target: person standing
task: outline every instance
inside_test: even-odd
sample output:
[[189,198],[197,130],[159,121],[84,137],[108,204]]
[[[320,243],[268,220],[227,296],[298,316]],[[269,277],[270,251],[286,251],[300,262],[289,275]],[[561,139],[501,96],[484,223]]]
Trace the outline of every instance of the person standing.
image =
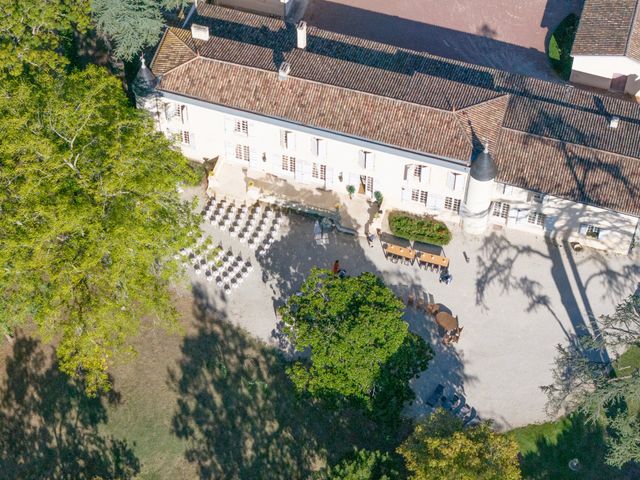
[[333,269],[331,270],[334,272],[332,273],[337,275],[340,269],[339,260],[335,260],[334,264],[333,265]]

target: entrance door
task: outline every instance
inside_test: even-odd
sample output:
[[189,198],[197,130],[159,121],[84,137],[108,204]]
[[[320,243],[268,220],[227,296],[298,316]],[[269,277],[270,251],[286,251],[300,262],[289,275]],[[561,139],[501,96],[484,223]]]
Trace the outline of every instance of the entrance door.
[[360,176],[360,182],[358,190],[358,193],[363,194],[367,193],[366,194],[370,196],[374,195],[373,194],[373,177],[367,176]]
[[610,86],[610,90],[618,92],[624,92],[627,84],[628,76],[620,74],[614,74]]

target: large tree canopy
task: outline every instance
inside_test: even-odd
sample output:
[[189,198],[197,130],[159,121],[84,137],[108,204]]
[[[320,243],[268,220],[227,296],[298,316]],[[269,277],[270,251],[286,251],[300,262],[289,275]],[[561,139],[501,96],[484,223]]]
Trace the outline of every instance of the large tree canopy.
[[408,470],[413,474],[409,477],[414,480],[439,480],[447,478],[459,480],[519,480],[521,476],[518,459],[518,445],[511,437],[493,432],[488,423],[482,423],[477,426],[463,429],[462,421],[442,409],[438,409],[423,422],[418,424],[413,432],[398,449],[399,453],[404,456]]
[[56,69],[65,64],[67,60],[60,53],[60,48],[70,41],[73,29],[84,30],[89,26],[89,2],[85,0],[45,0],[41,1],[13,0],[0,0],[0,12],[2,12],[0,24],[0,74],[17,77],[22,75],[27,71],[36,71]]
[[190,205],[180,201],[176,187],[178,182],[189,177],[191,171],[184,157],[172,149],[168,141],[153,129],[151,119],[129,105],[118,80],[101,69],[92,66],[86,70],[35,85],[27,83],[5,83],[0,89],[0,229],[0,327],[9,332],[16,326],[34,320],[45,338],[56,340],[61,371],[86,378],[89,393],[108,386],[107,369],[116,353],[130,350],[128,338],[137,332],[141,316],[148,315],[167,325],[175,325],[175,313],[166,287],[179,268],[170,255],[187,242],[188,232],[194,229],[197,221]]
[[158,40],[164,26],[164,21],[162,17],[160,2],[156,0],[92,0],[91,9],[99,31],[105,34],[115,42],[114,55],[123,60],[130,60],[144,48],[155,44]]
[[409,379],[425,368],[433,353],[421,338],[409,332],[407,324],[402,319],[404,304],[374,275],[368,272],[356,277],[341,278],[326,270],[314,269],[302,285],[300,292],[292,296],[281,310],[286,332],[295,348],[300,351],[310,348],[310,362],[297,361],[290,370],[290,375],[297,388],[314,396],[337,401],[348,400],[384,417],[397,415],[404,401],[412,397],[412,392],[408,384]]
[[549,398],[548,407],[552,414],[564,410],[577,410],[584,414],[590,421],[605,426],[608,430],[607,442],[608,446],[607,463],[613,466],[620,467],[631,461],[640,462],[640,369],[637,364],[623,365],[607,356],[596,354],[607,348],[614,352],[640,346],[640,295],[634,293],[617,306],[614,313],[600,317],[601,337],[596,339],[585,337],[565,347],[559,345],[553,373],[554,384],[543,387]]

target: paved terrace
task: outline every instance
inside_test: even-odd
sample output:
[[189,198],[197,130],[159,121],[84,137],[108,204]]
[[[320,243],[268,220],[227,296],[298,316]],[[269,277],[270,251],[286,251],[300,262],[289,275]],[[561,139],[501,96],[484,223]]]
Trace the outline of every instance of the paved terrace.
[[330,268],[336,258],[350,275],[369,270],[379,275],[404,299],[410,287],[428,293],[458,316],[464,329],[459,344],[445,347],[440,342],[434,322],[410,308],[405,314],[411,329],[429,341],[436,349],[436,356],[427,372],[412,383],[418,398],[407,410],[408,415],[418,416],[429,411],[424,401],[439,382],[444,384],[448,392],[462,392],[482,418],[493,418],[502,429],[545,420],[545,397],[538,387],[552,382],[550,372],[557,344],[569,342],[578,332],[593,331],[595,318],[612,310],[617,303],[636,289],[640,278],[640,261],[628,257],[611,255],[588,250],[576,254],[563,245],[556,246],[542,237],[519,232],[494,231],[484,238],[468,237],[454,225],[452,243],[445,248],[445,254],[452,259],[450,270],[454,278],[452,285],[439,285],[436,273],[388,262],[377,239],[371,247],[364,238],[332,232],[328,246],[316,246],[313,237],[313,220],[296,214],[290,214],[272,247],[265,256],[255,258],[255,252],[231,237],[206,223],[203,229],[257,267],[236,291],[227,297],[212,283],[205,282],[202,276],[193,277],[193,281],[202,282],[234,322],[268,343],[278,345],[275,309],[296,290],[313,266]]
[[550,36],[559,23],[570,13],[580,13],[584,0],[444,0],[309,0],[304,17],[310,24],[329,30],[441,56],[553,81],[559,79],[550,67],[545,53]]

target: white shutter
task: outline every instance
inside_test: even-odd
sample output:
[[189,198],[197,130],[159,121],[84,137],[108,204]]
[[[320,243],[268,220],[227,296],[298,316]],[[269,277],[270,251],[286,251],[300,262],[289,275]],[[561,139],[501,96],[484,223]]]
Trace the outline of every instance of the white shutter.
[[505,184],[504,183],[503,190],[503,194],[507,196],[509,196],[513,194],[513,187],[509,185]]
[[334,173],[333,168],[332,168],[328,166],[327,165],[326,172],[325,188],[329,189],[332,188],[333,184],[333,177]]
[[611,232],[613,230],[609,229],[603,229],[601,228],[599,232],[598,239],[601,240],[605,239]]
[[234,161],[236,160],[235,155],[235,144],[228,142],[226,144],[225,152],[225,156],[227,161]]
[[437,210],[438,203],[437,200],[437,195],[433,194],[434,193],[429,193],[427,196],[427,201],[426,205],[429,210]]
[[251,121],[248,121],[247,124],[247,136],[252,136],[252,132],[254,132],[256,127],[256,123]]
[[588,224],[580,224],[579,230],[579,234],[582,235],[586,235],[588,228]]
[[196,150],[196,137],[194,133],[190,131],[189,134],[189,145],[192,150]]
[[518,214],[519,210],[515,208],[510,207],[508,213],[507,224],[512,225],[517,223]]
[[325,140],[321,139],[317,139],[318,158],[319,157],[323,161],[326,157],[327,147],[327,143]]
[[349,185],[353,185],[356,189],[356,191],[357,191],[360,184],[360,175],[352,173],[350,173],[349,176]]
[[280,132],[280,145],[282,148],[286,148],[287,146],[287,131],[283,129],[281,129]]
[[404,180],[407,181],[411,178],[412,178],[414,165],[405,165],[404,170]]
[[359,150],[358,153],[358,162],[359,168],[364,169],[366,168],[366,164],[365,153],[363,150]]
[[440,211],[444,209],[444,197],[440,196],[442,195],[437,195],[435,198],[435,210]]
[[315,137],[311,137],[310,140],[310,151],[312,156],[317,157],[319,156],[319,141],[320,140]]
[[294,132],[290,131],[289,131],[287,136],[288,138],[288,149],[292,151],[296,151],[296,136]]
[[409,202],[411,198],[411,193],[410,189],[404,188],[402,188],[401,193],[401,200],[404,204],[404,202]]
[[180,108],[180,114],[182,121],[182,123],[187,123],[189,119],[188,112],[188,107],[185,105],[181,105]]
[[378,179],[374,178],[373,181],[373,192],[371,193],[375,193],[377,191],[381,191],[380,188],[380,182]]
[[250,151],[249,160],[250,168],[258,170],[261,169],[261,158],[262,156],[258,149],[253,147],[250,147]]
[[273,153],[269,155],[269,162],[271,166],[270,169],[272,173],[277,174],[281,174],[282,170],[282,158],[281,154]]
[[429,167],[425,166],[421,166],[420,175],[420,183],[424,185],[429,184],[430,178],[430,173],[431,169]]
[[528,222],[528,218],[530,211],[529,209],[516,209],[516,219],[515,221],[517,225],[527,224]]
[[464,188],[464,183],[463,179],[464,179],[463,175],[459,174],[456,175],[456,180],[455,191],[462,191]]
[[305,166],[305,162],[302,161],[298,159],[295,159],[295,170],[294,177],[297,182],[304,182]]
[[235,126],[235,122],[233,119],[229,118],[225,118],[224,122],[225,124],[225,132],[228,133],[233,133],[234,131]]
[[454,190],[455,188],[456,179],[456,175],[452,172],[448,172],[447,175],[446,185],[449,190]]
[[375,161],[373,152],[366,152],[365,157],[365,168],[368,170],[374,170],[374,167]]
[[[313,165],[311,162],[304,162],[303,164],[302,162],[303,171],[302,182],[306,184],[310,183],[314,180],[312,175]],[[298,168],[298,165],[296,165],[296,168]],[[318,168],[320,168],[320,165],[318,165]]]

